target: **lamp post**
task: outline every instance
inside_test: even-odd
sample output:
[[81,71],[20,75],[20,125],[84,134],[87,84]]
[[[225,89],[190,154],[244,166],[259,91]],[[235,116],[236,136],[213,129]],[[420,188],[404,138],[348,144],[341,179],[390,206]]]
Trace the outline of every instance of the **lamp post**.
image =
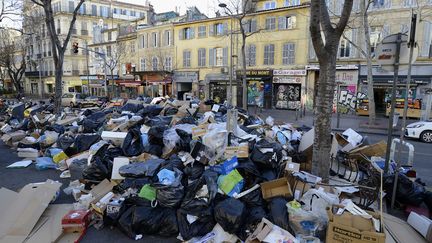
[[[233,25],[232,16],[230,16],[230,62],[229,69],[230,67],[229,74],[229,85],[227,98],[228,106],[231,106],[232,104],[232,96],[233,98],[232,89],[233,73],[232,75],[233,69],[233,38],[232,40],[233,34]],[[226,11],[229,11],[226,4],[224,3],[220,3],[218,6],[222,8],[226,9]]]

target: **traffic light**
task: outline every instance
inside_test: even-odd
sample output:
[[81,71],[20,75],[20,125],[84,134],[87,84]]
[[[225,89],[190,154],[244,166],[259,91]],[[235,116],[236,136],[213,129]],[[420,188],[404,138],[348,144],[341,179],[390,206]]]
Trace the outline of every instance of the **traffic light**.
[[77,54],[78,52],[78,47],[79,49],[78,42],[74,42],[72,46],[73,52],[73,53]]

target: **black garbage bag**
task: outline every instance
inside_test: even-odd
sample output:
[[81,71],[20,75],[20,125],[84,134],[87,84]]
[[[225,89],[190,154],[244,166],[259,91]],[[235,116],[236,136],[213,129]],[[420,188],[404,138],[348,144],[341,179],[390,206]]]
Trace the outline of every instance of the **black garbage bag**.
[[119,174],[124,177],[129,178],[136,178],[151,177],[155,176],[164,161],[163,159],[151,159],[145,162],[140,162],[132,163],[128,165],[125,165],[119,168]]
[[69,135],[61,135],[56,142],[58,148],[59,148],[65,151],[67,149],[75,142],[75,138]]
[[183,170],[185,175],[189,177],[187,178],[190,180],[195,180],[201,177],[205,169],[205,167],[203,164],[194,162],[196,163],[190,164],[188,164]]
[[[203,236],[212,231],[216,223],[213,216],[213,211],[211,207],[206,208],[197,208],[193,210],[187,210],[181,209],[177,210],[177,220],[180,233],[181,237],[186,241],[191,239],[191,238]],[[197,217],[197,218],[193,223],[189,223],[187,219],[187,215],[191,215]]]
[[143,109],[143,105],[142,104],[126,103],[121,109],[122,113],[124,111],[135,113],[137,113],[139,110]]
[[183,130],[179,129],[175,129],[176,133],[181,138],[177,141],[176,146],[178,149],[178,151],[181,151],[190,152],[191,148],[190,147],[190,143],[192,139],[192,135]]
[[48,127],[47,125],[46,130],[50,131],[54,131],[58,133],[59,134],[63,134],[65,131],[65,127],[61,125],[55,124],[49,126]]
[[[197,207],[205,207],[210,206],[217,193],[218,187],[217,183],[218,175],[216,172],[210,170],[206,170],[202,175],[200,179],[194,181],[187,186],[185,196],[181,205],[181,208],[187,210],[191,210]],[[199,191],[203,188],[203,186],[207,186],[208,195],[198,195]]]
[[76,152],[79,153],[89,150],[90,147],[94,144],[101,140],[101,138],[100,136],[96,134],[92,134],[88,135],[89,134],[80,134],[75,137],[74,147],[76,148]]
[[245,222],[242,226],[238,233],[236,234],[241,240],[245,241],[256,229],[258,225],[262,220],[262,219],[267,217],[267,214],[263,207],[258,206],[258,207],[247,208],[247,214]]
[[428,207],[429,211],[432,211],[432,192],[428,191],[427,190],[424,194],[424,202],[427,207]]
[[[124,232],[129,236],[128,232],[132,233],[133,237],[135,237],[135,233],[133,232],[132,225],[132,215],[134,210],[135,209],[131,207],[143,206],[147,206],[151,204],[148,200],[141,198],[137,196],[133,196],[129,197],[126,197],[119,210],[117,213],[111,212],[113,213],[108,213],[108,212],[104,214],[103,222],[105,226],[118,226],[120,230]],[[122,223],[120,220],[123,215]],[[123,230],[128,229],[130,230]]]
[[196,120],[192,117],[190,116],[186,116],[188,117],[184,117],[179,120],[176,124],[189,124],[196,125],[198,124]]
[[261,176],[261,174],[255,164],[249,159],[238,159],[238,166],[236,167],[237,171],[241,174],[244,180],[244,182],[245,188],[249,188],[254,186],[254,185],[258,184],[262,181]]
[[164,146],[163,139],[163,137],[164,131],[168,129],[168,126],[164,125],[159,126],[157,125],[152,127],[151,127],[148,132],[148,139],[150,144]]
[[87,168],[87,159],[80,159],[82,160],[77,160],[70,164],[69,167],[68,166],[71,176],[71,181],[76,180],[82,179],[84,170]]
[[183,173],[179,170],[178,169],[174,169],[175,175],[175,181],[171,183],[173,184],[167,185],[163,184],[160,182],[152,184],[152,185],[156,190],[156,199],[159,205],[163,207],[171,208],[175,208],[180,205],[181,201],[183,200],[184,192],[184,187],[181,182],[182,180]]
[[170,116],[156,116],[154,117],[146,118],[144,122],[144,124],[150,127],[157,126],[161,126],[165,125],[167,126],[171,123],[172,119],[172,117]]
[[[261,206],[263,205],[263,201],[261,189],[260,187],[241,197],[240,200],[245,204],[247,208]],[[245,190],[247,190],[246,188]]]
[[164,115],[166,116],[170,116],[175,115],[178,113],[178,109],[174,107],[168,107],[170,108],[166,108],[164,111]]
[[254,125],[263,125],[264,123],[264,121],[260,118],[256,116],[252,115],[251,115],[245,120],[243,125],[245,126]]
[[183,163],[179,157],[175,154],[172,154],[169,159],[165,161],[161,167],[161,169],[165,169],[172,170],[173,172],[174,168],[176,168],[181,171],[183,171],[184,167]]
[[179,231],[178,230],[176,212],[174,209],[157,207],[154,208],[150,206],[139,206],[135,207],[132,215],[132,226],[133,232],[138,234],[153,235],[157,234],[158,235],[167,237],[177,235]]
[[141,136],[141,132],[140,132],[139,128],[133,128],[131,129],[130,129],[125,138],[122,145],[123,152],[125,156],[130,157],[137,156],[143,153],[144,152],[144,148]]
[[214,216],[217,223],[227,232],[231,234],[234,234],[239,231],[246,218],[247,211],[245,206],[240,200],[233,198],[229,198],[220,202],[215,206],[214,211]]
[[103,122],[98,122],[87,118],[83,120],[81,124],[83,127],[83,133],[93,133],[97,131],[103,124]]
[[103,160],[103,157],[99,156],[94,156],[90,164],[90,166],[86,167],[83,171],[83,178],[92,181],[101,181],[105,179],[109,179],[111,178],[112,170],[112,163],[110,164]]
[[131,207],[127,208],[125,212],[121,214],[121,215],[118,220],[117,225],[120,230],[130,238],[133,239],[135,239],[136,235],[133,230],[132,225],[133,213],[135,209],[135,205]]
[[282,146],[278,143],[271,143],[264,139],[262,139],[256,143],[252,151],[250,158],[258,167],[263,168],[278,168],[279,164],[279,162],[282,158]]
[[[419,206],[423,202],[425,195],[425,190],[424,186],[416,182],[411,181],[407,176],[402,173],[399,173],[397,188],[396,195],[396,200],[403,204],[406,204],[415,206]],[[392,197],[394,181],[394,175],[384,177],[384,189],[386,193],[386,197],[389,199]]]
[[148,153],[156,156],[161,157],[163,153],[163,146],[159,145],[147,144],[146,146],[145,144],[143,151],[144,153]]
[[261,178],[265,181],[271,181],[277,179],[277,174],[276,170],[272,169],[267,169],[263,171],[262,172]]
[[140,190],[143,186],[147,184],[151,184],[155,181],[152,180],[152,178],[147,177],[143,178],[125,178],[122,182],[112,188],[114,193],[123,194],[126,190],[130,188]]
[[160,113],[163,109],[163,107],[155,105],[151,106],[147,106],[137,112],[136,115],[138,115],[144,118],[147,117],[153,117],[159,115]]
[[269,206],[269,220],[280,227],[284,229],[289,231],[290,230],[289,223],[288,212],[286,204],[288,203],[287,199],[282,197],[276,197],[272,199],[271,200],[268,206]]
[[38,150],[42,150],[41,149],[40,143],[36,142],[37,143],[28,144],[20,142],[17,145],[18,148],[33,148]]
[[22,121],[24,118],[25,105],[24,103],[21,103],[14,105],[8,108],[12,109],[11,110],[12,117],[19,120],[20,121]]

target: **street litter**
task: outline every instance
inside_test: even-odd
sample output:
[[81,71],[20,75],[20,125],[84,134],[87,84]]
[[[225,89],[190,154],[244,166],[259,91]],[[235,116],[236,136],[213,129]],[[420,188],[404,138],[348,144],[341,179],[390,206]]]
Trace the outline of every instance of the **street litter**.
[[[382,214],[380,180],[383,168],[386,143],[369,144],[364,137],[352,129],[332,135],[331,154],[329,158],[330,178],[328,182],[311,173],[312,151],[315,129],[311,127],[296,128],[294,124],[282,124],[271,117],[262,118],[242,110],[211,102],[195,103],[155,97],[146,101],[130,100],[123,107],[98,109],[63,109],[60,114],[53,114],[43,106],[32,106],[28,115],[22,115],[17,107],[14,114],[8,114],[7,122],[0,129],[3,141],[9,146],[16,149],[23,160],[12,164],[7,168],[26,168],[34,165],[37,170],[60,169],[59,178],[69,178],[69,185],[60,192],[60,183],[49,181],[36,185],[35,191],[27,185],[18,194],[0,187],[0,204],[16,213],[0,212],[0,220],[17,220],[16,215],[26,206],[35,211],[29,222],[18,221],[26,226],[17,239],[24,241],[46,208],[48,220],[59,219],[55,232],[56,239],[81,239],[90,227],[116,227],[128,237],[135,240],[147,235],[174,237],[186,242],[316,242],[342,240],[356,243],[369,238],[376,242],[384,242],[390,230],[385,228]],[[412,181],[407,168],[401,172],[396,197],[399,203],[415,206],[425,203],[432,208],[432,196],[419,181]],[[432,227],[421,225],[424,219],[413,214],[408,222],[428,240]],[[64,193],[75,200],[72,206],[57,208],[48,204],[59,193]],[[30,196],[38,197],[39,190],[46,190],[42,206],[31,205],[33,200],[23,201],[14,206],[11,202]],[[390,195],[396,166],[392,166],[391,174],[384,177],[385,199]],[[0,238],[9,240],[14,230],[12,226],[0,231]],[[55,216],[49,212],[57,209]]]

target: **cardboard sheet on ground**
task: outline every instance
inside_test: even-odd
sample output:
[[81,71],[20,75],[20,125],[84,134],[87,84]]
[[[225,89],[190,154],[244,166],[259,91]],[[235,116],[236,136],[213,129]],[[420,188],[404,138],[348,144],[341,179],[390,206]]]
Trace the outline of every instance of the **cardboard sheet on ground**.
[[7,168],[25,168],[29,166],[32,162],[32,160],[22,160],[24,161],[19,161],[12,164],[6,167]]
[[386,237],[386,243],[401,242],[409,242],[424,243],[428,242],[417,232],[406,222],[400,219],[385,213],[383,214],[384,220],[385,231]]
[[47,180],[46,182],[40,183],[34,183],[24,186],[20,192],[13,196],[11,192],[7,190],[1,190],[0,199],[0,206],[2,209],[0,215],[0,242],[23,242],[32,230],[42,214],[61,186],[61,183],[55,182],[51,180]]
[[111,179],[116,180],[120,180],[125,179],[124,177],[119,174],[119,168],[123,166],[124,165],[128,165],[129,163],[129,159],[127,158],[114,158],[113,165],[112,174]]
[[56,242],[59,237],[61,236],[63,231],[60,223],[63,216],[73,209],[72,204],[55,204],[49,206],[42,215],[39,220],[36,224],[32,231],[27,238],[25,242],[28,243],[49,243]]

